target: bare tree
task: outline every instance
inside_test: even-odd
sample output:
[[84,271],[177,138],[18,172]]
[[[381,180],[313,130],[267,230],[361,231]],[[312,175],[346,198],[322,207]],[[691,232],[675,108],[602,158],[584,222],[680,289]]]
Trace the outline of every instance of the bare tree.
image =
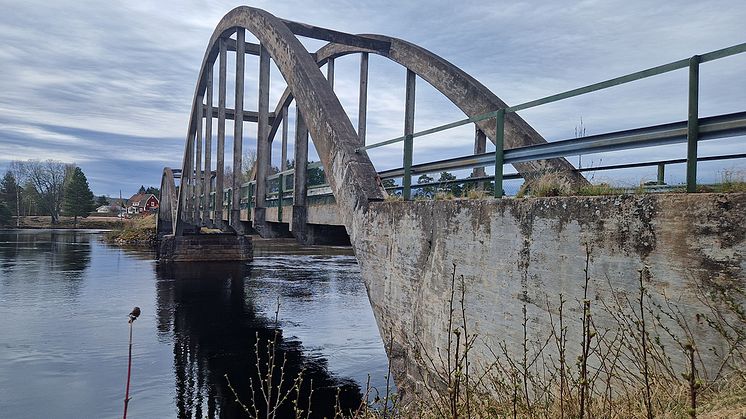
[[63,197],[63,193],[66,176],[74,165],[69,165],[58,161],[50,160],[45,161],[31,160],[24,162],[13,162],[18,164],[25,180],[33,187],[39,196],[41,209],[47,214],[51,216],[51,224],[58,224]]
[[253,180],[253,173],[254,167],[256,163],[257,157],[256,151],[254,149],[250,149],[245,151],[242,158],[242,182],[247,182]]

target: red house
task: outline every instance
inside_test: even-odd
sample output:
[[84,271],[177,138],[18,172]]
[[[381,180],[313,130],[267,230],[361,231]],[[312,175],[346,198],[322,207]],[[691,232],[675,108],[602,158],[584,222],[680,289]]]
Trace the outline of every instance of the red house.
[[130,214],[153,213],[157,211],[159,207],[159,201],[157,197],[152,194],[138,193],[130,198],[128,201],[127,213]]

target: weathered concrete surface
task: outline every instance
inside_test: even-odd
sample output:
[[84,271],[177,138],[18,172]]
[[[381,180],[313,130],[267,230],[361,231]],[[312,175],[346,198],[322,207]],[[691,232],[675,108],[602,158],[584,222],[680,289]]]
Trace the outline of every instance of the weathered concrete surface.
[[218,234],[203,234],[199,235],[187,235],[181,236],[167,235],[160,240],[158,250],[159,259],[166,262],[210,262],[233,261],[247,261],[252,259],[252,242],[251,237],[242,235]]
[[[397,202],[374,203],[355,226],[359,230],[353,243],[381,334],[387,339],[392,333],[394,345],[389,352],[397,384],[405,392],[422,379],[413,358],[419,348],[437,359],[437,348],[446,348],[448,333],[448,302],[451,290],[451,273],[455,264],[457,276],[463,275],[466,289],[466,315],[470,334],[475,332],[480,337],[469,359],[475,366],[494,358],[488,348],[498,352],[497,344],[504,340],[514,349],[522,341],[522,305],[527,304],[530,334],[546,339],[550,331],[546,299],[555,307],[560,293],[565,296],[568,322],[581,318],[586,244],[591,250],[590,272],[592,304],[600,312],[600,302],[611,285],[616,292],[638,293],[638,270],[648,265],[652,277],[647,287],[681,301],[701,348],[720,345],[709,329],[696,322],[694,314],[707,310],[697,298],[697,292],[707,292],[708,287],[743,287],[746,279],[746,228],[743,221],[746,210],[746,194],[656,194],[633,196],[541,198],[516,199]],[[600,328],[611,323],[601,312],[595,316]],[[571,337],[580,330],[576,327],[568,332]]]
[[[328,225],[339,226],[344,226],[342,217],[336,204],[321,204],[317,205],[308,205],[306,208],[306,219],[308,224]],[[278,217],[278,208],[274,207],[266,208],[266,220],[272,222],[292,223],[293,217],[293,211],[294,209],[292,205],[287,205],[282,207],[282,218]]]

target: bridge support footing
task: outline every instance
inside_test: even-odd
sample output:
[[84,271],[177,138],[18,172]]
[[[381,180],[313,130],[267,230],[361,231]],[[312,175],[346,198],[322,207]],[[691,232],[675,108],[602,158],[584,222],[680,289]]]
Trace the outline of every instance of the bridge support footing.
[[220,234],[198,234],[178,236],[170,235],[163,236],[158,245],[158,258],[165,262],[209,262],[248,261],[252,259],[253,249],[251,237],[242,235]]
[[350,240],[345,227],[334,225],[307,224],[307,207],[293,205],[292,233],[300,245],[350,245]]
[[279,223],[267,222],[266,217],[266,208],[255,208],[254,210],[253,227],[262,238],[285,238],[292,237],[288,229],[287,225]]

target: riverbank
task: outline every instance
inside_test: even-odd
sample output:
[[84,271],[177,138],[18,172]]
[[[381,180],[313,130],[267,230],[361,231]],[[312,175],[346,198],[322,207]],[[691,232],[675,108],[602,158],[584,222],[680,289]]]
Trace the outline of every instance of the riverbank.
[[15,217],[12,218],[11,224],[2,228],[9,229],[19,228],[24,229],[89,229],[106,230],[121,229],[132,220],[109,216],[90,216],[86,218],[78,218],[76,225],[73,217],[61,216],[58,224],[52,224],[50,216],[21,216],[18,224]]
[[130,219],[120,225],[119,227],[108,232],[103,236],[105,241],[112,244],[121,245],[133,245],[140,246],[155,247],[157,240],[155,215],[149,215],[147,216]]

